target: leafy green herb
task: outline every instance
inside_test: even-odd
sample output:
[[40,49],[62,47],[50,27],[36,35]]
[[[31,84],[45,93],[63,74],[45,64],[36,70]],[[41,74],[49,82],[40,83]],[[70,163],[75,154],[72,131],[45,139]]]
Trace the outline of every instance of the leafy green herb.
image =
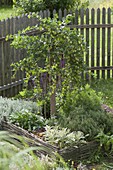
[[11,123],[13,123],[23,128],[24,129],[28,130],[29,131],[30,131],[41,128],[42,127],[43,127],[45,122],[43,117],[39,115],[32,113],[26,110],[21,111],[23,112],[18,112],[14,114],[11,114],[9,118]]
[[58,146],[60,148],[73,147],[71,146],[77,147],[77,145],[81,143],[85,143],[85,137],[83,133],[84,132],[79,131],[75,132],[76,131],[72,132],[68,129],[66,128],[62,128],[58,126],[49,126],[47,124],[45,128],[46,130],[44,134],[45,140],[46,141],[51,144]]

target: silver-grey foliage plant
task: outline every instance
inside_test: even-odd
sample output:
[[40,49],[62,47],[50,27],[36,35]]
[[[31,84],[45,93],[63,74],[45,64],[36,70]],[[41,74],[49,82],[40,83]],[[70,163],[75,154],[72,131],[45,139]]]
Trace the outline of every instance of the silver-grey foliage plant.
[[8,118],[10,114],[16,113],[18,112],[22,112],[24,109],[24,111],[26,110],[33,113],[39,113],[40,111],[40,110],[36,103],[31,101],[27,101],[18,99],[17,100],[11,99],[0,97],[0,122],[3,118],[3,116],[7,116],[5,117]]

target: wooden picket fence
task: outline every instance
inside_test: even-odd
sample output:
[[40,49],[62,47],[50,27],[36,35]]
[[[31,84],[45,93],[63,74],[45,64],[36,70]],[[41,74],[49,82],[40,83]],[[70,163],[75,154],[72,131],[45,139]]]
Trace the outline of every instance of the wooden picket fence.
[[[104,9],[85,9],[87,10],[82,9],[79,11],[77,10],[75,11],[73,20],[70,25],[69,25],[71,29],[75,28],[83,35],[84,41],[89,46],[89,50],[85,53],[83,54],[84,56],[84,60],[86,64],[88,73],[86,74],[82,74],[83,78],[88,78],[89,80],[90,76],[89,73],[94,74],[96,75],[98,79],[102,78],[106,79],[107,78],[112,78],[113,76],[113,16],[110,8],[107,9],[103,8]],[[5,41],[5,37],[9,34],[15,34],[20,30],[24,29],[28,26],[32,26],[37,24],[38,20],[37,19],[32,17],[30,18],[29,19],[27,15],[22,15],[21,17],[17,17],[8,19],[6,20],[0,21],[0,95],[9,97],[13,96],[19,92],[22,88],[23,82],[23,78],[25,77],[24,73],[20,72],[17,73],[15,80],[11,78],[13,72],[10,65],[12,63],[24,58],[25,56],[25,51],[23,50],[16,50],[10,46],[11,40],[7,41]],[[70,12],[66,10],[63,11],[59,10],[59,19],[61,19],[67,15],[72,13],[70,10]],[[46,10],[44,11],[40,11],[39,14],[43,18],[47,17],[52,16],[49,11],[50,10]],[[57,13],[54,9],[53,14]]]

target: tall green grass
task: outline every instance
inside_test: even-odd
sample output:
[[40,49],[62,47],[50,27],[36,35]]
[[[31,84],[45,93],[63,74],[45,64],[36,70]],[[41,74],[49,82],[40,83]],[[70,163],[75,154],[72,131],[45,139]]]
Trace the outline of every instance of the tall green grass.
[[[34,155],[32,151],[35,149],[33,147],[29,148],[25,142],[25,140],[24,138],[13,134],[14,135],[9,134],[8,132],[2,131],[0,133],[0,170],[34,170],[48,170],[48,165],[45,166],[45,163],[39,159],[39,158]],[[20,141],[22,142],[19,142]]]
[[[5,131],[0,131],[0,170],[70,170],[70,169],[67,163],[61,157],[61,156],[56,153],[54,155],[52,152],[52,157],[48,156],[49,155],[45,156],[43,154],[40,158],[36,156],[33,152],[33,150],[39,150],[44,151],[45,148],[35,147],[29,147],[27,143],[26,142],[28,139],[30,143],[30,139],[24,138],[24,137],[13,134],[11,134]],[[71,170],[74,170],[74,168],[71,168]]]
[[32,148],[25,147],[24,145],[24,148],[20,142],[18,142],[18,138],[21,142],[23,139],[18,136],[14,135],[10,135],[9,133],[2,131],[0,133],[0,170],[19,170],[17,169],[25,170],[36,169],[38,170],[38,167],[40,167],[39,170],[45,170],[39,161],[40,160],[31,154]]

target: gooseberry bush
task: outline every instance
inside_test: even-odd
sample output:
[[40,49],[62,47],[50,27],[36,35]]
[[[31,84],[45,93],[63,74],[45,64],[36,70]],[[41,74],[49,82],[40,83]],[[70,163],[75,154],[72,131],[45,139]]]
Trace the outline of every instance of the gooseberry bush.
[[[53,19],[49,18],[42,19],[38,16],[39,23],[34,27],[30,27],[14,36],[13,37],[14,39],[11,45],[17,49],[26,49],[26,57],[18,62],[13,64],[13,70],[15,73],[19,70],[25,71],[26,75],[26,81],[27,83],[32,75],[33,81],[34,86],[33,93],[37,98],[37,102],[41,102],[50,101],[51,96],[55,93],[55,95],[59,94],[65,96],[66,93],[79,86],[81,81],[81,72],[84,70],[85,66],[84,67],[83,53],[86,52],[86,46],[83,38],[80,34],[76,29],[69,29],[69,25],[72,19],[72,15],[69,15],[61,21],[56,14]],[[33,30],[38,31],[38,34],[34,36],[28,36],[25,32]]]

